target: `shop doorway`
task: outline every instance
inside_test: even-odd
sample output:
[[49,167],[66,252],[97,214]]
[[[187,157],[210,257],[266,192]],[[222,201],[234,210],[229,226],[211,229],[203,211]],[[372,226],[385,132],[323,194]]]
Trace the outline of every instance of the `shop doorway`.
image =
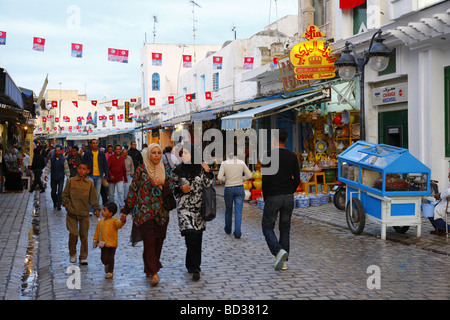
[[386,144],[408,149],[408,110],[400,110],[398,111],[380,112],[378,115],[378,135],[380,144]]

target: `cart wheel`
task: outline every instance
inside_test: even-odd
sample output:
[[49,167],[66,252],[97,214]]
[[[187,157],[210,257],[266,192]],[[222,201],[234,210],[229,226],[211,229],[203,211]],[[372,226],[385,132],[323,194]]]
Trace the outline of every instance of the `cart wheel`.
[[345,210],[346,191],[346,189],[345,188],[341,188],[334,194],[333,198],[333,202],[336,208],[337,208],[340,210]]
[[346,206],[346,216],[347,224],[352,233],[357,234],[361,234],[364,229],[365,225],[365,211],[363,206],[361,202],[358,198],[352,198],[352,206],[350,206],[350,200]]
[[394,230],[399,233],[405,233],[409,230],[409,226],[393,226]]

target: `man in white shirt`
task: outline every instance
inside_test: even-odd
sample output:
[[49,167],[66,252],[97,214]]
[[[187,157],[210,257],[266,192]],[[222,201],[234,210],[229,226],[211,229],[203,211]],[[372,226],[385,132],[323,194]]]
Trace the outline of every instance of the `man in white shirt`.
[[244,161],[237,159],[236,152],[228,159],[221,164],[217,178],[222,181],[225,181],[224,197],[226,209],[225,210],[225,225],[224,230],[227,234],[231,234],[232,224],[233,203],[234,203],[235,223],[234,238],[241,238],[241,227],[243,203],[245,197],[245,193],[243,185],[243,181],[252,178],[252,173],[248,168]]
[[[435,194],[435,199],[440,200],[434,209],[434,217],[428,217],[435,230],[430,233],[435,234],[442,236],[446,236],[446,229],[445,218],[447,207],[447,199],[450,195],[450,187],[443,192]],[[450,225],[447,225],[448,230],[450,230]],[[448,177],[450,180],[450,171]]]

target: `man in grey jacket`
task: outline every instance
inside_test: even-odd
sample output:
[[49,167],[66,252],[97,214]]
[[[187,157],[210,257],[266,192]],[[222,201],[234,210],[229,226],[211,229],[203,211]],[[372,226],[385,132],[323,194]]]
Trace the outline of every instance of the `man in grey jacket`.
[[133,175],[134,175],[135,167],[134,169],[133,159],[128,155],[128,151],[127,149],[123,149],[122,152],[122,154],[125,159],[125,164],[127,175],[127,183],[124,183],[124,193],[125,201],[129,191],[129,187],[131,183]]

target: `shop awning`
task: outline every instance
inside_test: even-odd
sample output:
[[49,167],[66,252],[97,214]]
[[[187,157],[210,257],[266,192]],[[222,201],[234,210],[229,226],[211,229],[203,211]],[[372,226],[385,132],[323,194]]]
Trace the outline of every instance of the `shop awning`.
[[82,135],[69,136],[65,139],[68,140],[87,140],[103,138],[109,136],[105,134],[84,134]]
[[199,121],[203,121],[212,120],[216,119],[216,114],[214,114],[212,109],[207,109],[209,110],[205,110],[195,113],[191,114],[191,122]]
[[0,68],[0,103],[19,109],[24,110],[24,104],[22,92],[16,85],[5,69]]
[[270,103],[266,105],[231,115],[222,118],[222,130],[249,129],[252,127],[252,121],[255,119],[286,111],[300,106],[313,104],[325,99],[329,99],[331,95],[329,90],[322,90],[310,93],[303,95],[282,100]]

